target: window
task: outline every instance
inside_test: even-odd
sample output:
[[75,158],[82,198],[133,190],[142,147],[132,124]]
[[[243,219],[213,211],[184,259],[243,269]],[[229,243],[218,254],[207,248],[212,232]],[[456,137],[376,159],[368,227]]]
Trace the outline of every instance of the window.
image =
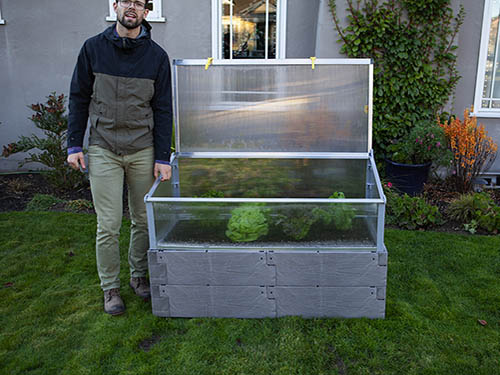
[[[162,0],[152,0],[153,6],[153,11],[150,11],[147,17],[147,21],[150,22],[165,22],[165,18],[162,15]],[[108,21],[116,21],[116,15],[113,8],[113,4],[116,0],[109,0],[109,16],[105,18]]]
[[474,106],[474,115],[481,117],[500,117],[500,32],[499,28],[500,12],[500,0],[485,0],[482,32],[479,57]]
[[1,25],[5,24],[5,20],[3,18],[2,20],[1,9],[0,11],[0,25]]
[[264,59],[285,58],[285,32],[286,0],[212,0],[213,31],[212,36],[212,53],[214,58],[223,59],[254,58]]

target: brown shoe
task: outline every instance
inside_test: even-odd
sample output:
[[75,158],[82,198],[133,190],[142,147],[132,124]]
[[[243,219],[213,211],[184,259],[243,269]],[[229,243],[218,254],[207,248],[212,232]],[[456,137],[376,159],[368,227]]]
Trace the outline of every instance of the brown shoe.
[[130,281],[130,285],[136,295],[146,300],[147,300],[151,297],[150,290],[150,286],[149,282],[146,277],[131,277]]
[[104,290],[104,309],[106,313],[113,315],[119,315],[125,313],[125,306],[119,292],[119,288],[112,288],[114,289]]

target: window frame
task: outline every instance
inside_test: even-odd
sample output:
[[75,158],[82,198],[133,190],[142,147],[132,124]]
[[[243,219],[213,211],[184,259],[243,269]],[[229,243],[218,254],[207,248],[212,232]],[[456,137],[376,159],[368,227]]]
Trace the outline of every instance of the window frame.
[[[166,20],[163,16],[162,9],[162,0],[151,0],[153,3],[153,11],[150,11],[146,20],[149,22],[166,22]],[[113,4],[116,0],[108,0],[109,4],[109,14],[106,18],[106,21],[111,22],[116,22],[116,14],[113,8]]]
[[[286,59],[286,30],[287,8],[287,0],[277,0],[276,29],[276,57],[270,60],[281,59]],[[223,33],[222,16],[222,0],[212,0],[212,57],[216,59],[223,59],[221,42]]]
[[477,70],[476,84],[474,98],[474,110],[473,115],[477,117],[500,118],[500,108],[481,108],[481,104],[483,99],[483,91],[486,68],[486,64],[488,56],[488,46],[490,34],[491,20],[490,10],[491,8],[491,0],[485,0],[484,5],[481,36],[479,51],[479,56]]

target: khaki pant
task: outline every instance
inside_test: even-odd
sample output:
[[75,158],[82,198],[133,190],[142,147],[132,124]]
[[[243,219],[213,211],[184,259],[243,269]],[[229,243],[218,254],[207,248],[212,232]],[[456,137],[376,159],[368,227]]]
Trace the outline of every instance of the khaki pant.
[[153,184],[154,153],[153,146],[130,155],[119,156],[110,151],[94,145],[89,147],[89,174],[94,205],[97,215],[96,253],[98,274],[101,281],[101,289],[106,290],[120,287],[119,273],[120,268],[119,234],[122,221],[123,183],[125,176],[128,188],[128,200],[131,222],[131,230],[128,257],[131,277],[143,277],[147,275],[147,251],[149,243],[146,212],[144,197]]

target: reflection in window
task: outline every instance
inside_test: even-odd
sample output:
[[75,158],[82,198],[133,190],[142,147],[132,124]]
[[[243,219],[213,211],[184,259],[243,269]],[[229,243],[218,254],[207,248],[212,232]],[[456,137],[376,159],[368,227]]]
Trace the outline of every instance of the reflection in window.
[[223,32],[222,38],[223,58],[227,59],[234,58],[276,58],[276,26],[277,0],[222,0],[222,22]]
[[500,99],[500,71],[499,66],[500,62],[499,45],[499,27],[500,5],[500,0],[492,0],[490,4],[490,26],[487,50],[487,55],[485,69],[484,81],[481,105],[481,108],[499,108],[499,100],[494,99]]

